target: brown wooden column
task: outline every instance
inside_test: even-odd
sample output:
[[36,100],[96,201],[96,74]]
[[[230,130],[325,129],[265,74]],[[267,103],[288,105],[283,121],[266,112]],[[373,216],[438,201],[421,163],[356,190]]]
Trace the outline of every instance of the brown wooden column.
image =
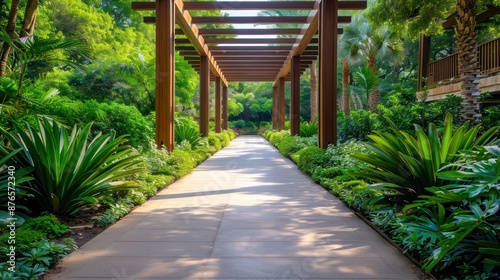
[[285,81],[284,77],[280,77],[278,81],[278,93],[277,97],[278,101],[277,100],[278,110],[277,108],[278,113],[277,122],[278,120],[277,126],[280,131],[285,129]]
[[174,48],[174,36],[175,20],[174,0],[157,0],[156,3],[156,91],[156,101],[155,105],[156,113],[156,143],[158,148],[165,146],[169,152],[174,149],[174,123],[175,101],[174,77],[175,73]]
[[221,83],[221,79],[220,77],[216,77],[215,84],[215,132],[220,134],[221,130],[222,118],[222,107],[221,109],[222,101],[222,95],[221,91],[222,91]]
[[427,68],[430,61],[430,56],[431,38],[423,34],[421,34],[419,40],[419,67],[418,80],[417,91],[422,91],[423,85],[423,77],[428,77],[428,70]]
[[278,99],[277,97],[278,93],[278,89],[277,87],[273,87],[272,90],[272,127],[273,129],[277,129],[278,119],[277,121],[278,115]]
[[227,130],[228,128],[228,87],[224,85],[222,87],[222,128],[223,130]]
[[209,133],[209,127],[210,107],[209,103],[210,88],[209,90],[210,84],[210,63],[207,56],[200,56],[200,115],[199,120],[200,132],[204,137],[208,137]]
[[293,56],[291,63],[291,85],[290,112],[291,136],[300,135],[300,56]]
[[330,1],[322,1],[320,5],[319,29],[320,43],[319,53],[320,65],[319,76],[320,76],[319,121],[319,147],[323,148],[327,148],[329,144],[337,145],[337,54],[337,42],[338,31],[337,27],[338,21],[338,0],[332,0]]

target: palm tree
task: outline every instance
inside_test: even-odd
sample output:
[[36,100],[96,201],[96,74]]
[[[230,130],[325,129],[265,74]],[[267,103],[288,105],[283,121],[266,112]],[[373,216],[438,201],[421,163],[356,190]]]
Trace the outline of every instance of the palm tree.
[[461,118],[466,121],[469,120],[475,123],[479,123],[481,115],[479,105],[479,100],[480,94],[478,81],[480,72],[478,64],[477,49],[477,44],[476,19],[476,0],[457,0],[457,27],[455,28],[458,53],[458,72],[462,86],[462,96],[465,100],[461,113]]
[[[394,35],[385,26],[377,27],[370,23],[361,13],[353,18],[351,23],[345,27],[339,46],[340,53],[345,61],[343,64],[343,79],[343,88],[346,88],[348,84],[347,78],[350,71],[348,69],[349,65],[356,63],[361,60],[365,61],[373,73],[378,73],[379,69],[377,62],[378,59],[386,58],[395,61],[399,60],[403,54],[401,40]],[[380,93],[378,89],[378,84],[376,84],[373,91],[370,93],[368,102],[370,111],[375,112],[380,101]],[[347,104],[348,100],[343,103]],[[348,95],[346,90],[346,97]]]
[[[17,19],[18,12],[19,6],[19,0],[13,0],[12,3],[7,24],[5,31],[11,40],[12,39],[13,39],[15,35],[15,27]],[[5,76],[6,71],[7,67],[7,62],[11,47],[11,45],[6,41],[4,41],[2,45],[2,50],[0,58],[0,77]]]

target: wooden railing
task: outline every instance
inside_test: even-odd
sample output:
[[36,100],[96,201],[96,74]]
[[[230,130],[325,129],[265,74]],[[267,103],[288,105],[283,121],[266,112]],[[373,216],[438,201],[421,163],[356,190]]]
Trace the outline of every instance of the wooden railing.
[[[448,81],[447,84],[452,82],[454,78],[458,78],[458,57],[457,52],[447,57],[440,59],[428,64],[428,74],[427,85],[429,86],[442,81]],[[479,61],[481,74],[492,74],[500,71],[500,38],[488,42],[478,46]]]

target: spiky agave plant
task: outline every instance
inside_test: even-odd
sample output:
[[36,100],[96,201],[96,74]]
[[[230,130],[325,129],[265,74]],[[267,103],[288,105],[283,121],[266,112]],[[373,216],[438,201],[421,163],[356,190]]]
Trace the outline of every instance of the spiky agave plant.
[[70,134],[60,125],[47,118],[42,118],[39,122],[38,130],[28,124],[26,129],[15,123],[13,132],[8,132],[1,127],[0,130],[10,142],[13,149],[22,149],[21,153],[15,155],[16,162],[23,166],[31,166],[35,169],[31,174],[34,178],[28,191],[33,197],[30,207],[32,211],[48,212],[60,215],[70,215],[75,213],[83,206],[96,203],[99,196],[116,191],[129,189],[136,186],[132,181],[117,181],[146,169],[136,166],[141,162],[140,155],[132,153],[132,149],[126,144],[127,140],[123,136],[117,137],[113,134],[99,134],[91,139],[91,123],[80,129],[75,125]]

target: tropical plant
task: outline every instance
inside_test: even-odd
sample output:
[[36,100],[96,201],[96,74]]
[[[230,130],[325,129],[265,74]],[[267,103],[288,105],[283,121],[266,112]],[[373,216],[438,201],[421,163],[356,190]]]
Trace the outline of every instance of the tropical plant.
[[[449,255],[459,256],[470,264],[474,262],[483,261],[484,265],[484,271],[491,272],[498,263],[498,252],[495,248],[495,243],[499,243],[498,234],[498,215],[500,199],[500,148],[496,146],[488,146],[473,153],[464,154],[464,159],[443,167],[443,171],[437,173],[438,178],[450,181],[449,185],[427,188],[431,195],[422,195],[413,203],[406,206],[404,210],[416,208],[420,210],[436,206],[440,209],[439,216],[447,220],[442,231],[434,231],[438,242],[430,240],[438,246],[424,266],[429,271],[431,270]],[[486,261],[485,254],[493,255]],[[471,155],[476,159],[470,160]]]
[[470,128],[468,122],[461,126],[453,134],[453,118],[450,113],[445,117],[443,133],[439,133],[435,124],[429,124],[427,134],[420,126],[416,125],[416,137],[398,129],[391,121],[387,120],[391,127],[392,133],[375,132],[375,134],[367,136],[374,142],[365,144],[372,154],[362,153],[352,156],[367,164],[357,175],[379,183],[373,184],[369,188],[384,190],[384,194],[373,201],[378,203],[404,205],[412,202],[420,195],[430,194],[426,188],[444,186],[448,181],[437,177],[437,173],[440,168],[454,162],[460,158],[459,151],[472,151],[486,145],[492,141],[500,127],[491,128],[478,138],[481,126]]
[[65,215],[75,214],[82,206],[98,202],[96,197],[110,192],[129,189],[135,187],[134,182],[122,181],[116,181],[125,177],[146,170],[134,166],[142,162],[139,154],[133,153],[130,147],[126,144],[127,140],[122,136],[115,138],[114,134],[99,134],[89,141],[92,124],[88,124],[82,130],[75,125],[69,135],[62,126],[45,118],[39,121],[39,132],[27,124],[27,131],[18,124],[14,123],[15,131],[11,133],[0,127],[0,130],[11,143],[14,149],[22,148],[23,152],[15,155],[15,159],[20,166],[31,166],[36,169],[32,172],[33,179],[29,193],[33,196],[30,202],[30,210]]
[[303,137],[311,137],[318,134],[318,124],[315,122],[302,122],[300,125],[300,136]]
[[201,144],[202,137],[200,132],[195,122],[188,118],[176,118],[174,127],[175,131],[175,141],[177,145],[181,145],[183,141],[187,141],[190,145],[192,150]]

